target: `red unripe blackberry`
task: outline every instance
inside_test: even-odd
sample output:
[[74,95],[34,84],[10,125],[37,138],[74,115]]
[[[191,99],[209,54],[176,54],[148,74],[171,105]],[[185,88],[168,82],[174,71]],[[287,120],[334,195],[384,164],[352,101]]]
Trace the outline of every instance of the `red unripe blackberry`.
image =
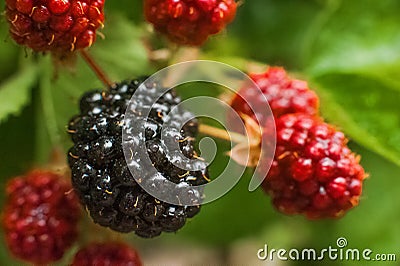
[[216,34],[226,27],[235,17],[237,5],[234,0],[145,0],[144,5],[145,14],[147,21],[153,24],[155,29],[169,38],[173,42],[184,45],[200,45],[206,41],[209,35]]
[[[264,73],[258,74],[249,74],[252,80],[257,84],[261,91],[259,93],[254,86],[241,88],[231,101],[231,106],[236,112],[244,114],[253,118],[257,117],[262,125],[265,124],[268,115],[263,108],[269,104],[275,119],[285,114],[294,113],[302,113],[310,115],[318,115],[319,101],[318,97],[313,91],[309,89],[307,82],[289,77],[284,69],[280,67],[269,67]],[[228,120],[232,120],[230,115],[228,113]],[[262,92],[265,97],[260,97]],[[251,103],[252,109],[248,103]]]
[[362,191],[362,183],[366,175],[363,168],[359,163],[360,157],[351,152],[347,145],[347,140],[342,132],[338,131],[332,126],[325,123],[318,117],[298,113],[280,116],[276,121],[277,147],[271,168],[263,184],[263,188],[272,198],[274,206],[280,211],[286,214],[302,214],[310,218],[334,218],[342,216],[349,209],[357,205]]
[[138,254],[133,248],[124,243],[118,242],[110,242],[106,243],[92,243],[78,251],[73,259],[72,266],[85,266],[89,265],[104,266],[118,265],[135,266],[141,266],[142,263]]
[[61,259],[64,253],[73,243],[77,237],[77,225],[80,215],[79,205],[78,200],[69,184],[64,181],[61,176],[50,172],[42,171],[37,170],[29,173],[25,176],[12,179],[7,185],[6,190],[7,200],[5,205],[2,219],[7,246],[13,255],[23,260],[39,264],[47,263]]
[[10,26],[10,32],[11,36],[18,44],[26,46],[37,52],[44,52],[48,51],[60,53],[65,53],[89,47],[96,41],[96,30],[101,26],[103,26],[104,18],[103,8],[104,4],[104,0],[6,0],[6,16]]

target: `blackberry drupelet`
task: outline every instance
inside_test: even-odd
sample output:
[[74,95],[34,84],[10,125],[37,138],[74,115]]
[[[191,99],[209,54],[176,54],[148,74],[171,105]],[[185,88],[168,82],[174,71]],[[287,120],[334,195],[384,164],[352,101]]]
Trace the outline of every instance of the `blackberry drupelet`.
[[[175,141],[179,143],[180,152],[189,159],[198,158],[194,146],[194,138],[197,133],[198,123],[194,118],[185,123],[192,115],[178,106],[180,99],[172,90],[162,94],[160,88],[153,84],[146,84],[145,88],[137,89],[144,79],[138,79],[132,81],[119,83],[111,87],[109,91],[96,90],[85,93],[80,101],[80,114],[70,120],[68,130],[74,143],[69,152],[68,158],[72,173],[72,183],[82,203],[88,210],[94,222],[119,232],[129,232],[134,231],[137,235],[147,238],[158,236],[162,231],[169,232],[175,232],[185,224],[186,218],[191,218],[199,212],[201,201],[202,191],[193,187],[191,191],[194,206],[179,206],[160,201],[148,193],[138,184],[137,180],[161,191],[165,190],[165,183],[168,179],[179,187],[190,187],[207,183],[208,175],[205,163],[197,162],[201,164],[197,171],[187,171],[177,166],[177,157],[167,152],[168,141]],[[132,141],[143,144],[152,163],[147,164],[141,158],[140,151],[133,151],[129,164],[129,168],[124,156],[122,134],[123,130],[138,130],[137,134],[132,135]],[[155,102],[147,118],[143,115],[140,110],[148,101]],[[129,108],[135,108],[135,117],[125,117],[125,113],[131,98],[135,92],[133,103]],[[163,124],[168,122],[168,128],[163,128],[167,138],[161,137]],[[135,178],[131,173],[130,169],[134,169]],[[183,127],[178,129],[178,125],[184,125]],[[174,107],[174,112],[168,115]]]

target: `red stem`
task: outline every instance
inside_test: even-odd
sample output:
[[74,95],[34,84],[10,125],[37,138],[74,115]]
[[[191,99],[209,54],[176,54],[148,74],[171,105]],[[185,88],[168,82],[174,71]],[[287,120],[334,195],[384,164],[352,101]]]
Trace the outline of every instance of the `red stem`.
[[105,73],[100,67],[86,50],[81,50],[80,53],[82,57],[89,66],[94,72],[101,82],[107,87],[111,87],[113,84],[106,74]]

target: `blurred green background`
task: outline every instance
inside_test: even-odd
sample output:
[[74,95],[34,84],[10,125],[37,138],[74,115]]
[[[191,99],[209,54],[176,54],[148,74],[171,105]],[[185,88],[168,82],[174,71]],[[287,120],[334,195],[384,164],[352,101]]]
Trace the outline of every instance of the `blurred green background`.
[[[359,206],[339,220],[309,221],[301,217],[288,217],[277,213],[261,190],[251,193],[247,191],[248,181],[246,177],[229,193],[217,201],[204,206],[200,214],[176,234],[164,234],[157,239],[143,240],[131,235],[123,236],[143,254],[145,264],[218,265],[224,264],[253,265],[264,263],[268,265],[314,265],[314,262],[257,262],[257,250],[267,244],[271,248],[326,248],[330,245],[335,247],[337,238],[346,237],[349,248],[368,248],[377,253],[395,253],[400,261],[400,228],[397,223],[400,219],[400,22],[400,0],[252,0],[241,2],[236,19],[224,33],[210,39],[202,50],[201,58],[217,60],[245,70],[251,60],[266,65],[282,65],[299,78],[307,79],[321,98],[322,115],[330,122],[340,127],[351,138],[350,147],[362,156],[362,163],[370,177],[365,183],[363,196]],[[77,112],[77,100],[83,91],[102,86],[89,68],[79,58],[75,71],[59,69],[55,78],[50,56],[34,55],[28,50],[16,46],[8,36],[6,19],[2,17],[0,24],[1,47],[0,52],[0,174],[2,190],[8,178],[20,174],[33,167],[46,163],[52,145],[59,144],[66,148],[71,144],[65,132],[65,125],[70,117]],[[148,61],[142,39],[150,35],[149,28],[143,21],[141,1],[122,0],[110,1],[106,1],[106,15],[105,40],[99,39],[90,51],[98,62],[115,81],[155,72],[156,67]],[[368,262],[324,261],[324,265],[399,265],[399,262]],[[16,265],[21,263],[12,259],[1,241],[0,259],[1,265]],[[211,167],[216,173],[227,158],[220,155]],[[218,142],[221,149],[226,151],[226,143]],[[0,6],[5,7],[4,0],[0,0]],[[67,264],[68,256],[60,265]],[[1,192],[1,203],[5,199]]]

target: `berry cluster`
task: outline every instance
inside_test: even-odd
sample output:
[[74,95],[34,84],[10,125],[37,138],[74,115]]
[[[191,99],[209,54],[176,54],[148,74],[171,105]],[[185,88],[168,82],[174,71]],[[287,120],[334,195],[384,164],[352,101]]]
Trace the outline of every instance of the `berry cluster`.
[[170,40],[179,44],[188,45],[200,45],[206,41],[209,35],[216,34],[222,30],[228,24],[234,19],[236,13],[237,3],[233,0],[144,0],[144,7],[146,19],[153,24],[156,30],[166,35]]
[[60,53],[71,52],[75,50],[89,47],[96,41],[96,30],[103,25],[104,18],[103,9],[105,0],[6,0],[6,16],[10,26],[10,33],[12,37],[18,44],[26,46],[37,52],[43,52],[48,51]]
[[[267,119],[267,115],[262,107],[269,105],[275,118],[277,118],[285,114],[296,113],[302,113],[312,115],[318,115],[319,100],[314,91],[310,90],[306,81],[290,78],[282,67],[269,67],[264,73],[258,74],[249,74],[250,77],[260,89],[261,93],[256,92],[257,87],[247,87],[241,88],[231,101],[231,105],[234,110],[240,114],[244,114],[253,118],[257,118],[261,125],[265,124]],[[251,103],[251,106],[247,103]]]
[[[267,174],[266,164],[268,152],[262,153],[261,160],[260,174],[265,177],[262,188],[272,197],[273,205],[280,211],[286,214],[302,214],[312,219],[340,217],[349,209],[358,204],[362,189],[362,182],[366,175],[363,168],[359,163],[360,157],[353,154],[347,146],[347,140],[342,132],[338,131],[332,126],[324,123],[318,115],[319,111],[319,100],[316,94],[310,89],[305,81],[290,78],[282,67],[269,67],[265,73],[249,75],[261,90],[261,94],[256,87],[243,87],[231,101],[232,108],[237,112],[259,121],[263,130],[263,138],[265,142],[272,136],[270,124],[272,120],[264,110],[268,103],[272,111],[276,126],[276,150],[270,170]],[[228,121],[236,129],[232,116],[228,113]]]
[[6,238],[6,242],[11,252],[18,258],[39,264],[48,263],[60,259],[63,255],[67,248],[69,248],[77,238],[77,225],[80,214],[78,200],[73,191],[70,185],[63,181],[61,177],[51,172],[41,171],[37,170],[27,174],[26,176],[13,179],[8,183],[6,189],[7,199],[3,213],[3,225]]
[[278,210],[286,214],[304,214],[309,218],[313,219],[330,217],[334,218],[342,216],[347,210],[358,204],[362,188],[362,182],[365,177],[365,173],[359,162],[359,157],[352,153],[346,145],[347,141],[343,133],[337,130],[332,126],[325,123],[319,118],[297,113],[282,116],[276,120],[277,144],[274,161],[263,185],[264,190],[272,196],[273,203]]
[[[143,80],[134,80],[129,82],[122,82],[111,87],[109,91],[90,91],[81,98],[80,105],[81,113],[70,121],[68,130],[75,145],[69,150],[69,163],[72,170],[72,183],[82,202],[89,211],[94,222],[120,232],[128,232],[133,231],[141,237],[153,237],[159,235],[162,231],[169,232],[175,232],[185,224],[186,218],[191,218],[199,212],[202,192],[195,188],[191,190],[193,198],[193,206],[178,206],[159,201],[142,189],[137,180],[144,182],[149,186],[165,190],[164,182],[168,180],[186,188],[207,183],[208,177],[207,169],[205,165],[199,171],[185,171],[174,164],[176,156],[170,156],[167,152],[166,142],[173,140],[179,143],[180,149],[184,156],[190,159],[197,157],[194,148],[194,137],[197,132],[197,124],[196,120],[191,120],[184,125],[182,129],[173,128],[163,128],[164,133],[170,137],[166,139],[160,137],[163,123],[168,119],[180,125],[186,118],[191,117],[190,113],[177,106],[180,100],[172,90],[160,96],[160,91],[155,84],[147,84],[144,89],[137,89]],[[122,130],[137,129],[143,133],[133,134],[132,138],[128,144],[132,146],[132,155],[127,165],[123,152],[122,143]],[[125,117],[125,113],[129,100],[135,92],[134,109],[135,117]],[[139,143],[144,143],[152,164],[148,165],[141,158],[141,151],[138,147]],[[149,99],[154,103],[148,117],[142,115],[141,110]],[[128,165],[134,168],[135,178],[131,173]],[[175,111],[172,116],[168,116],[173,107]],[[155,173],[149,174],[154,167]]]
[[142,264],[140,258],[135,250],[126,244],[118,242],[110,242],[106,243],[92,243],[78,251],[75,256],[71,265],[74,266],[85,266],[90,265],[103,266],[118,265],[141,266]]

